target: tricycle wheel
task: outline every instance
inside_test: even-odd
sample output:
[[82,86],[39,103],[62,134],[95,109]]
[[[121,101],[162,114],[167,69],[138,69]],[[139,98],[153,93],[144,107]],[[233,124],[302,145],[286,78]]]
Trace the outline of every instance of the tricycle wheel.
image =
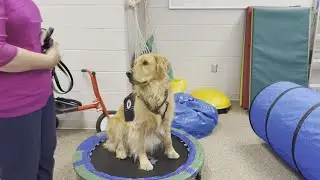
[[[105,113],[102,113],[98,118],[96,124],[96,131],[99,132],[104,131],[106,127],[106,124],[108,120]],[[109,116],[112,116],[116,114],[116,111],[108,111]]]

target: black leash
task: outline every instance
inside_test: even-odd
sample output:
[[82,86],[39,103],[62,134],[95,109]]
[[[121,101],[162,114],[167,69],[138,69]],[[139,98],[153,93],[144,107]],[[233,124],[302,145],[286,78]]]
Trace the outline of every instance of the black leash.
[[[69,80],[69,88],[68,86],[67,90],[63,90],[56,72],[56,69],[54,68],[53,67],[52,74],[53,77],[57,88],[54,87],[55,92],[56,92],[59,94],[65,94],[71,91],[74,85],[74,80],[72,75],[70,71],[66,65],[61,61],[57,64],[57,66],[64,74]],[[42,46],[42,53],[46,53],[49,48],[53,45],[53,40],[51,37],[54,31],[55,30],[51,27],[50,27],[47,29],[42,28],[42,30],[46,31],[46,36],[44,40],[44,44]]]
[[64,73],[66,77],[68,77],[70,81],[69,86],[67,90],[63,90],[60,84],[60,82],[58,78],[57,74],[55,70],[55,67],[52,71],[52,76],[54,77],[55,83],[57,87],[60,91],[59,93],[55,87],[55,91],[60,94],[65,94],[71,91],[73,87],[74,83],[73,77],[70,71],[65,64],[61,61],[60,61],[58,65],[57,65],[60,70]]

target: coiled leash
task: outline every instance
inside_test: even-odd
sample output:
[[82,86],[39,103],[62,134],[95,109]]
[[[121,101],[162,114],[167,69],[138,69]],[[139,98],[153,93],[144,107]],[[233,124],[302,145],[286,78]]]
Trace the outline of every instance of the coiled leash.
[[[52,73],[55,83],[57,87],[56,89],[54,85],[54,89],[56,93],[57,92],[59,94],[65,94],[71,91],[74,85],[74,82],[73,77],[70,71],[65,64],[61,61],[56,66],[63,72],[66,77],[68,77],[70,84],[69,82],[69,86],[66,91],[65,89],[64,91],[62,87],[61,87],[59,79],[56,72],[55,68],[53,68]],[[49,29],[42,28],[42,31],[46,31],[46,35],[42,46],[42,53],[46,53],[48,49],[52,46],[54,41],[53,40],[51,37],[54,31],[55,30],[51,27],[47,28]]]
[[[59,79],[56,72],[55,68],[53,68],[52,73],[57,88],[53,87],[55,92],[59,94],[65,94],[71,91],[73,87],[74,83],[73,77],[70,71],[65,64],[61,61],[57,64],[57,66],[65,75],[70,81],[69,86],[67,90],[63,90],[63,88],[61,87]],[[82,103],[76,100],[66,98],[58,97],[55,100],[56,114],[61,114],[74,111],[76,109],[80,106],[82,106]],[[54,31],[54,29],[50,27],[47,29],[42,28],[42,31],[45,31],[46,35],[42,46],[42,53],[46,53],[49,48],[52,47],[54,41],[51,37]]]

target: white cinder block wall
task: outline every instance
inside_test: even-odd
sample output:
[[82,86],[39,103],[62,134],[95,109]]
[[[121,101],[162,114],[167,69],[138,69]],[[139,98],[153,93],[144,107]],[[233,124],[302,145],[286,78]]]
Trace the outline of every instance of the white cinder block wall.
[[[132,12],[125,7],[125,0],[54,0],[34,0],[39,5],[43,20],[43,27],[55,27],[54,37],[60,44],[64,61],[73,73],[75,81],[74,89],[70,93],[61,96],[76,99],[89,104],[94,98],[88,75],[79,71],[83,68],[88,68],[97,71],[97,74],[100,90],[108,109],[116,110],[122,102],[124,98],[131,89],[126,77],[125,72],[130,65],[131,56],[134,50],[135,36],[135,25]],[[244,24],[244,10],[168,10],[168,0],[150,0],[151,22],[155,27],[159,49],[171,61],[176,78],[184,78],[188,84],[187,92],[200,87],[210,87],[218,89],[224,92],[232,99],[238,99],[239,93],[240,73]],[[84,111],[60,116],[62,128],[94,128],[96,120],[100,113],[93,111]],[[139,19],[143,29],[144,23],[144,13],[141,9]],[[210,66],[218,64],[218,72],[212,74]],[[62,75],[63,85],[68,85]]]
[[[75,83],[73,90],[66,95],[58,95],[58,96],[74,98],[84,103],[91,103],[94,99],[94,95],[91,87],[91,83],[87,74],[81,72],[82,67],[97,71],[97,77],[101,93],[103,97],[108,109],[116,110],[122,102],[130,89],[128,83],[125,73],[129,64],[128,40],[127,17],[124,0],[42,0],[34,0],[39,7],[43,18],[43,27],[48,27],[50,26],[55,28],[54,39],[59,42],[62,53],[63,59],[73,74]],[[93,110],[90,111],[78,112],[60,116],[62,128],[94,128],[97,118],[100,114]],[[60,76],[64,86],[66,88],[67,82],[63,75]]]
[[[172,64],[174,69],[174,75],[185,79],[188,84],[188,91],[201,87],[208,87],[218,89],[226,93],[232,99],[239,99],[239,92],[243,34],[244,33],[245,13],[244,9],[227,10],[223,9],[199,10],[169,10],[168,0],[149,0],[152,22],[156,32],[159,48],[161,52],[168,57]],[[211,65],[218,64],[218,73],[211,73]]]

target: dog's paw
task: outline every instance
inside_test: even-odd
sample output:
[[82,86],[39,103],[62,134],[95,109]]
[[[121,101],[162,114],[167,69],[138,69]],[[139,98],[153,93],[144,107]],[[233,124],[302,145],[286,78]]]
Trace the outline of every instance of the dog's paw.
[[142,161],[144,162],[140,162],[140,167],[138,167],[142,170],[149,171],[153,170],[153,166],[150,161]]
[[116,158],[121,159],[126,159],[127,157],[127,155],[125,151],[116,151]]
[[172,150],[171,151],[166,153],[169,159],[178,159],[180,156],[174,149]]
[[116,148],[114,143],[111,143],[107,142],[103,144],[104,149],[105,148],[111,152],[115,152]]

